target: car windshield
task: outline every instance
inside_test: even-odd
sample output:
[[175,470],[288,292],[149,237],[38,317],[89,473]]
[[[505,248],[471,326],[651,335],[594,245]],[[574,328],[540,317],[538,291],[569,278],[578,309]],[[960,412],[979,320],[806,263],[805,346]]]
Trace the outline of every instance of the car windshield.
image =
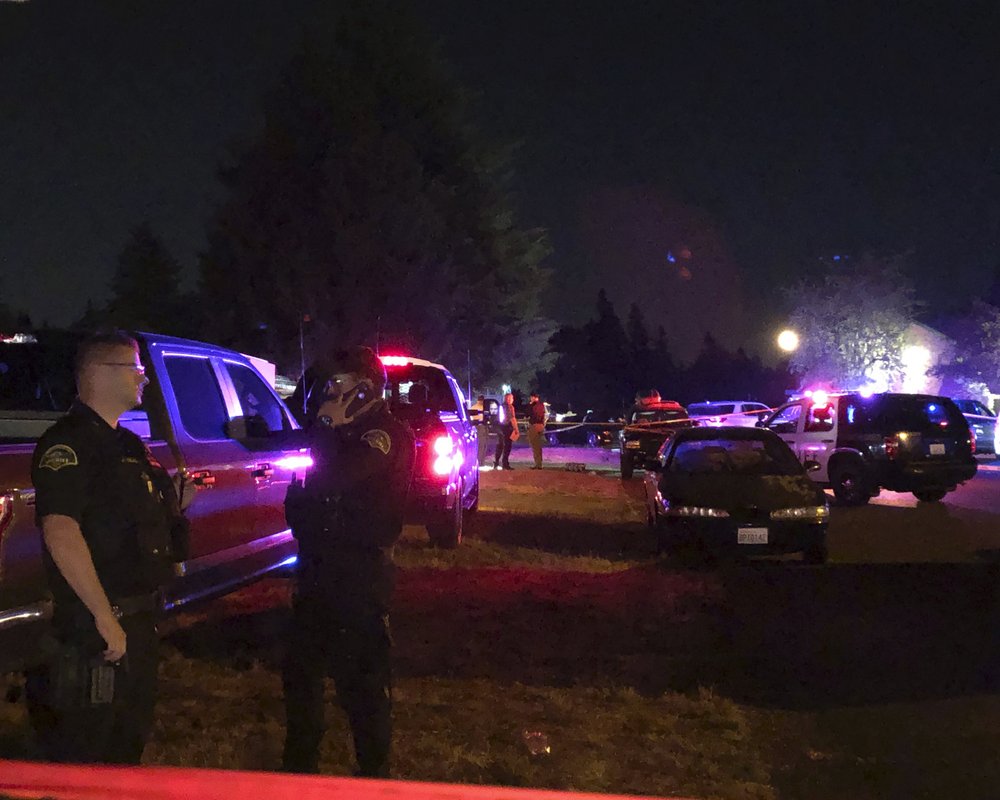
[[394,412],[400,413],[404,416],[414,413],[422,413],[426,411],[458,413],[456,403],[445,373],[436,368],[413,364],[387,367],[387,381],[386,395]]
[[786,476],[803,474],[803,469],[792,451],[779,439],[771,437],[744,437],[738,438],[716,437],[704,439],[686,439],[676,443],[671,459],[669,471],[685,473],[732,473],[746,475],[777,475]]

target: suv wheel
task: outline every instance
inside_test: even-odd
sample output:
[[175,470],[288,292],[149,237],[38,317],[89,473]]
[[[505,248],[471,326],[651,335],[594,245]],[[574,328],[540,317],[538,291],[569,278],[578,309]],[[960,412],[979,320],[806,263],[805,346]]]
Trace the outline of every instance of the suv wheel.
[[632,478],[634,473],[634,465],[631,456],[623,452],[620,461],[620,465],[621,477],[626,480]]
[[454,507],[442,513],[440,517],[428,523],[427,528],[431,544],[434,546],[446,549],[454,549],[462,542],[464,523],[464,512],[462,500],[462,487],[460,486],[455,501]]
[[870,496],[864,478],[863,469],[860,464],[848,464],[838,467],[831,477],[831,484],[835,496],[840,503],[850,506],[859,506],[868,503]]
[[828,548],[825,537],[810,545],[803,551],[802,560],[804,564],[818,565],[825,564],[828,558]]
[[943,489],[923,489],[925,490],[914,491],[913,493],[917,500],[923,502],[939,502],[947,493],[947,491]]

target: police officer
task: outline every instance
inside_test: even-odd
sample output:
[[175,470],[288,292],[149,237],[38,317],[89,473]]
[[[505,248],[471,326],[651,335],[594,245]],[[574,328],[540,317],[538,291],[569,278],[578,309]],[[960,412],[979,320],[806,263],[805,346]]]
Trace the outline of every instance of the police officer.
[[318,772],[319,748],[324,730],[324,676],[335,680],[338,700],[347,715],[351,727],[359,776],[388,777],[391,734],[390,638],[387,612],[393,585],[392,547],[399,537],[414,464],[414,438],[408,427],[393,416],[383,398],[387,375],[381,362],[370,348],[354,347],[336,352],[328,361],[316,363],[304,376],[299,397],[305,397],[305,424],[314,464],[303,485],[292,484],[286,502],[286,515],[299,544],[297,584],[283,677],[287,718],[283,768],[295,772]]
[[92,337],[81,344],[76,361],[77,398],[67,415],[55,423],[39,440],[32,460],[32,478],[36,491],[36,513],[45,546],[43,555],[54,602],[54,656],[48,669],[29,675],[29,704],[48,760],[138,764],[151,728],[159,654],[154,615],[158,607],[156,591],[172,572],[172,560],[184,558],[187,531],[173,483],[136,434],[117,425],[120,415],[140,403],[146,380],[136,341],[121,331]]
[[547,416],[547,411],[537,392],[532,392],[529,397],[528,437],[533,453],[534,465],[530,468],[536,470],[542,469],[543,457],[543,440]]

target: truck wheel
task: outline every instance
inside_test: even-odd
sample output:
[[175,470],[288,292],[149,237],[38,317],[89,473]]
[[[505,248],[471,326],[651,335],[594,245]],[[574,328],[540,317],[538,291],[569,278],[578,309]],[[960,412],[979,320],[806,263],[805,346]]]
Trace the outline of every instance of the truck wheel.
[[622,454],[620,461],[620,465],[621,477],[627,480],[632,478],[634,473],[634,468],[632,460],[629,456]]
[[847,464],[838,467],[831,477],[831,484],[835,496],[840,503],[849,506],[858,506],[866,504],[871,499],[864,480],[863,469],[858,465]]
[[947,493],[947,491],[943,489],[926,489],[924,490],[914,491],[913,493],[917,500],[923,502],[939,502]]
[[445,549],[454,549],[462,542],[464,523],[464,511],[462,503],[461,487],[456,497],[454,507],[442,513],[439,518],[426,524],[431,545]]

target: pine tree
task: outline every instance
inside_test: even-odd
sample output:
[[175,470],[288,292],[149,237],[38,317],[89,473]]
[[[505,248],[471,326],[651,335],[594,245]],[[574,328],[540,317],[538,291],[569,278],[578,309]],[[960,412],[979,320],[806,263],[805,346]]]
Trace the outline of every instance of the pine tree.
[[548,275],[540,264],[550,250],[545,231],[518,227],[506,186],[508,154],[484,141],[471,125],[466,95],[412,18],[395,4],[376,2],[348,5],[330,33],[317,34],[307,42],[265,104],[265,130],[222,176],[231,194],[214,219],[201,271],[205,301],[222,312],[214,317],[214,336],[239,346],[260,342],[280,364],[296,364],[299,323],[305,313],[311,318],[307,357],[335,343],[353,342],[412,352],[452,365],[474,364],[473,381],[480,386],[539,367],[552,327],[541,313],[540,296]]

